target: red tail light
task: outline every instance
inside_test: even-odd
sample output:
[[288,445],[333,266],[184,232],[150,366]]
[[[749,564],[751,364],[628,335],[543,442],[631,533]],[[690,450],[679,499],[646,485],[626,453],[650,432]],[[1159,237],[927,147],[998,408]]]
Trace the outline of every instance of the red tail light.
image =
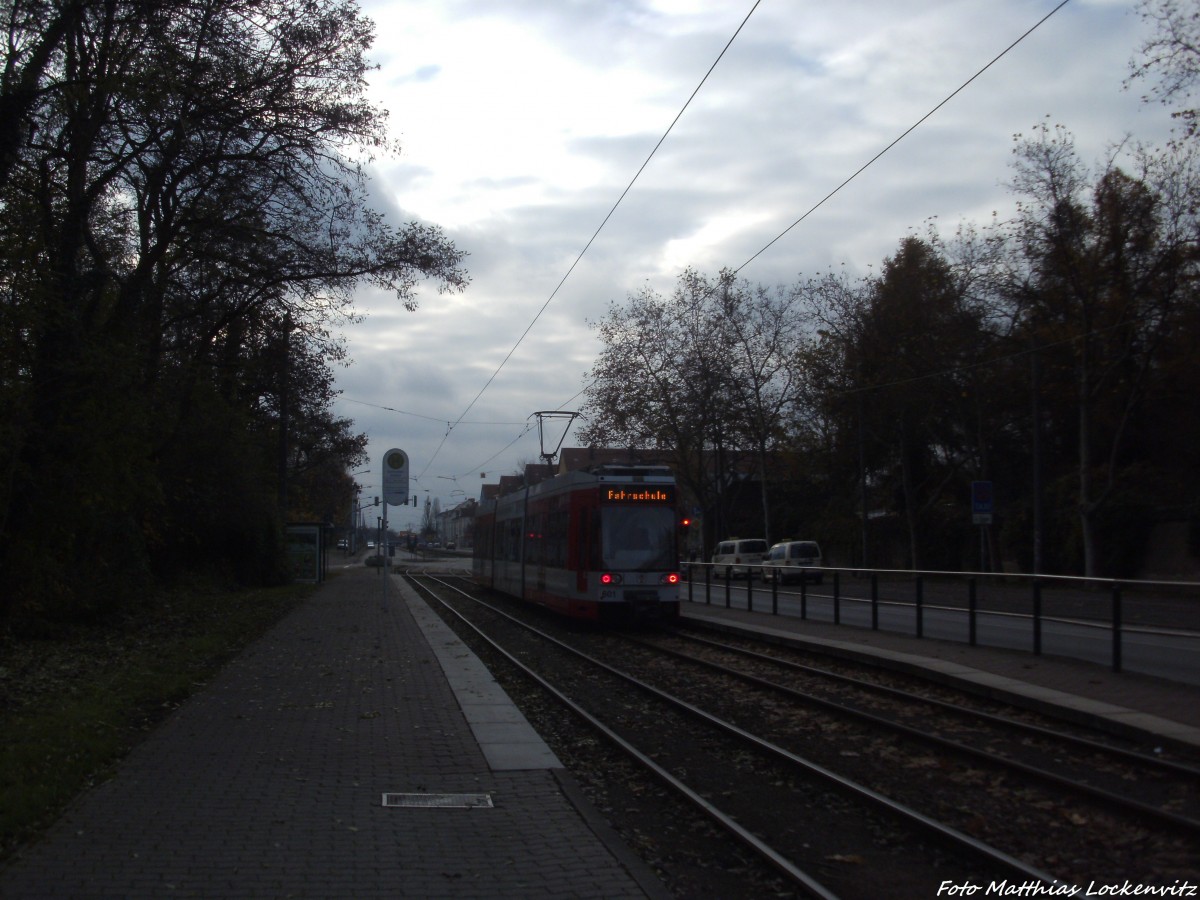
[[662,583],[672,585],[678,584],[680,581],[680,575],[677,573],[671,573],[664,575],[661,579]]
[[618,574],[608,573],[602,573],[599,578],[601,585],[616,585],[622,583],[622,576]]

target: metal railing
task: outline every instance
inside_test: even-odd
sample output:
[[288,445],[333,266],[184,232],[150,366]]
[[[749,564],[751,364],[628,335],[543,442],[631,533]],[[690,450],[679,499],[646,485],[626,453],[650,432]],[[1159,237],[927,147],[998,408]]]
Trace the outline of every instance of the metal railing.
[[[1131,633],[1165,635],[1196,643],[1190,652],[1200,650],[1200,583],[1001,573],[861,569],[830,567],[771,567],[774,577],[769,585],[760,582],[757,565],[748,568],[691,561],[684,564],[688,602],[723,603],[726,607],[844,624],[850,611],[851,624],[924,638],[932,625],[937,638],[964,641],[973,647],[981,643],[981,622],[987,622],[988,645],[1024,649],[1041,656],[1045,649],[1048,625],[1107,634],[1105,661],[1116,672],[1124,671],[1126,642]],[[1060,655],[1077,655],[1062,650],[1063,638],[1054,634],[1054,651]],[[796,580],[796,590],[781,590],[781,576]],[[1005,632],[1004,640],[997,642],[996,631]],[[820,590],[813,582],[820,573]],[[713,583],[723,579],[723,589]]]

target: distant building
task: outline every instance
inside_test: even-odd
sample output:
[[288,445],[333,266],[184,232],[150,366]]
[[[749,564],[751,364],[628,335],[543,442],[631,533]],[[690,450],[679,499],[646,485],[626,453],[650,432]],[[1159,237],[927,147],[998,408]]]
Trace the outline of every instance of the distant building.
[[438,536],[443,545],[455,544],[457,549],[469,549],[473,547],[474,539],[474,520],[478,504],[477,500],[471,498],[465,500],[456,506],[439,513],[437,523]]

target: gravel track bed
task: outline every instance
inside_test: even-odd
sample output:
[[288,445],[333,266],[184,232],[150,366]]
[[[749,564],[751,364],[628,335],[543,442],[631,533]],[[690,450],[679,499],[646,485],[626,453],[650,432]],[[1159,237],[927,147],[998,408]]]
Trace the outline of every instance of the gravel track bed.
[[[1087,750],[1048,735],[1034,735],[977,715],[978,704],[968,702],[960,713],[882,693],[853,684],[831,680],[786,666],[788,660],[772,656],[780,662],[770,662],[669,635],[651,638],[648,643],[747,673],[842,708],[861,712],[927,735],[966,745],[985,755],[1002,773],[1005,760],[1033,767],[1200,821],[1200,778],[1156,767],[1147,762],[1130,760],[1099,750]],[[862,724],[857,727],[865,734],[892,734],[883,728]],[[836,714],[825,713],[825,717],[812,716],[812,727],[819,729]],[[967,766],[979,768],[979,758],[964,753],[960,759]],[[1062,730],[1044,717],[1036,725],[1049,730]],[[844,717],[827,724],[834,729],[850,721]],[[912,748],[913,754],[922,754],[919,740]],[[1051,799],[1062,791],[1056,788],[1048,792]],[[1073,802],[1081,795],[1071,793],[1066,799]],[[926,697],[928,692],[916,691],[918,698]],[[943,695],[940,702],[957,702]],[[771,702],[768,691],[763,702]],[[1083,801],[1084,808],[1095,801]],[[1017,772],[1012,777],[1027,778]],[[1108,804],[1100,804],[1101,813]]]
[[[878,792],[1066,880],[1086,884],[1089,880],[1121,881],[1132,872],[1155,873],[1168,882],[1196,871],[1195,840],[1166,827],[1146,825],[1126,814],[1111,811],[1101,804],[1007,771],[997,760],[991,763],[905,737],[834,712],[806,707],[772,692],[672,658],[662,663],[649,656],[644,664],[625,661],[635,673],[680,696]],[[997,757],[1010,756],[1023,740],[993,730],[988,735]],[[1186,784],[1176,777],[1171,786],[1183,790]],[[1125,778],[1134,778],[1129,766],[1121,766]],[[1076,760],[1075,774],[1081,774],[1084,763]]]
[[[870,728],[633,644],[622,631],[581,626],[487,592],[487,601],[620,668],[635,668],[637,676],[864,785],[1075,884],[1131,881],[1165,884],[1195,875],[1200,867],[1194,841],[1144,826],[1015,776]],[[780,811],[772,824],[755,830],[774,844],[792,843],[798,864],[845,896],[934,895],[942,878],[985,883],[1008,874],[987,872],[985,863],[950,860],[877,815],[849,814],[851,802],[745,750],[709,736],[697,737],[695,722],[656,711],[647,737],[635,741],[690,784],[704,778],[704,793],[723,808],[741,808],[747,818],[770,806]],[[779,895],[783,884],[744,850],[718,835],[702,816],[668,798],[662,788],[613,756],[589,730],[510,672],[512,667],[463,633],[626,841],[652,864],[677,896],[693,896],[697,872],[708,885],[715,870],[725,873],[739,893]],[[519,655],[550,677],[612,724],[632,730],[650,701],[631,685],[612,685],[574,663],[558,661],[542,641],[521,635]],[[995,733],[953,718],[908,711],[918,727],[973,734],[996,752],[1040,759],[1063,749]],[[856,702],[878,713],[896,702],[861,693]],[[1128,779],[1132,774],[1096,763],[1096,778]],[[923,685],[951,703],[965,699],[943,687]],[[1013,710],[973,697],[992,714],[1012,715]],[[790,649],[754,644],[755,651],[794,656]],[[829,821],[853,819],[855,828],[834,833]],[[821,686],[823,693],[845,699],[846,689]],[[813,677],[789,676],[789,680],[812,687]],[[487,613],[488,628],[510,630]],[[1176,805],[1191,804],[1195,785],[1192,789]],[[1161,788],[1179,793],[1179,780]],[[929,860],[928,870],[912,862],[918,858]],[[681,754],[684,745],[699,753]]]
[[1161,746],[1156,743],[1093,729],[1086,726],[975,693],[955,689],[915,674],[909,674],[786,645],[774,639],[755,640],[688,622],[674,629],[677,633],[715,641],[862,681],[957,705],[980,713],[1002,716],[1057,732],[1086,739],[1118,749],[1152,756],[1200,769],[1200,753],[1178,746]]

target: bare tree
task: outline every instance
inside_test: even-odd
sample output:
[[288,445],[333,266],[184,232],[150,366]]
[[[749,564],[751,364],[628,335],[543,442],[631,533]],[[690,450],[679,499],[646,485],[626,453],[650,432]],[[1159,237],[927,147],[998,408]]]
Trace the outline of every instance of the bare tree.
[[728,274],[722,272],[719,295],[720,328],[730,356],[729,391],[735,402],[740,437],[753,450],[761,496],[763,535],[770,543],[774,538],[771,514],[773,468],[769,463],[770,454],[781,446],[789,410],[795,404],[799,379],[797,363],[805,325],[799,311],[797,291],[780,288],[773,292],[764,287],[735,282]]
[[1189,106],[1192,92],[1200,80],[1200,13],[1193,0],[1141,0],[1136,6],[1142,18],[1153,25],[1155,31],[1140,48],[1141,60],[1131,62],[1131,74],[1125,86],[1142,79],[1152,81],[1146,101],[1155,100],[1168,107],[1175,107],[1172,116],[1183,123],[1187,139],[1194,137],[1200,124],[1196,108]]
[[675,461],[676,474],[706,511],[704,525],[707,544],[725,527],[725,487],[727,483],[727,455],[735,430],[732,398],[729,392],[729,353],[714,312],[714,290],[707,280],[690,270],[683,273],[671,298],[662,297],[648,288],[630,298],[624,307],[612,303],[607,317],[594,325],[604,346],[590,373],[592,378],[583,411],[587,423],[577,435],[585,443],[658,450]]

